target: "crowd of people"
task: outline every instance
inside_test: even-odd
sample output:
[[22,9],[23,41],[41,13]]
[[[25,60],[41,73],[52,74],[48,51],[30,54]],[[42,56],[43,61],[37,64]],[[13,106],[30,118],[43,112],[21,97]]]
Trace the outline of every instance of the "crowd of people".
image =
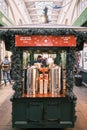
[[46,67],[49,66],[49,65],[54,63],[54,61],[52,57],[51,56],[47,57],[49,58],[43,57],[40,55],[38,55],[37,60],[33,62],[36,63],[41,63],[42,67]]

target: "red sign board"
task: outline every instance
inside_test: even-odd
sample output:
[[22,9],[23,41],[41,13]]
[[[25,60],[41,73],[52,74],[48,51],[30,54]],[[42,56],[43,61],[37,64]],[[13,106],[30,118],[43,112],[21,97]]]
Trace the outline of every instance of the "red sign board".
[[41,46],[45,46],[43,47],[48,46],[56,46],[54,47],[58,46],[56,47],[60,46],[58,47],[64,47],[62,46],[67,47],[72,47],[76,46],[76,40],[75,36],[71,35],[65,36],[46,36],[38,35],[30,36],[26,36],[16,35],[15,38],[15,46],[18,47],[30,47]]

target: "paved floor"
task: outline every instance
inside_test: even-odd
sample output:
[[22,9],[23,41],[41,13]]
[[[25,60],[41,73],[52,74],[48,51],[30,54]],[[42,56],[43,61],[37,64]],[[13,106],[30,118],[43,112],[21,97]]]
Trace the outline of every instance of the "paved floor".
[[[7,86],[2,85],[4,86],[0,86],[0,130],[25,130],[23,129],[12,128],[12,123],[11,125],[12,119],[11,121],[12,106],[10,100],[10,99],[14,92],[12,88],[13,87],[9,85],[9,82]],[[77,101],[76,110],[77,119],[75,123],[75,127],[74,128],[62,129],[65,130],[87,130],[87,111],[86,113],[87,109],[87,88],[83,87],[76,87],[75,85],[74,89],[74,93],[75,93],[77,97]]]
[[13,94],[12,85],[11,85],[8,83],[6,87],[4,84],[1,86],[0,87],[0,106],[1,106],[3,102],[7,99],[9,95]]
[[1,87],[0,85],[0,130],[11,130],[12,129],[11,126],[11,101],[10,103],[11,94],[12,96],[14,92],[12,88],[12,85],[8,85],[10,84],[8,82],[7,86],[2,85]]

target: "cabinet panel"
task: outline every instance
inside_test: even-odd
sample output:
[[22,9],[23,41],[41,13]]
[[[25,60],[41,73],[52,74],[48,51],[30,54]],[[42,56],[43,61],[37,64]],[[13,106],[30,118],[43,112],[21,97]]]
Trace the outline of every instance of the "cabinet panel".
[[43,104],[42,103],[32,102],[28,104],[27,107],[27,116],[28,122],[40,122],[42,119],[43,108]]
[[60,107],[58,103],[47,103],[45,107],[45,119],[49,122],[59,122],[60,120]]
[[64,121],[71,121],[72,120],[73,108],[72,103],[63,103],[65,102],[61,103],[61,120]]
[[13,110],[12,114],[13,116],[13,120],[18,121],[22,121],[26,120],[26,104],[21,102],[17,102],[19,103],[16,102],[14,103],[13,104]]

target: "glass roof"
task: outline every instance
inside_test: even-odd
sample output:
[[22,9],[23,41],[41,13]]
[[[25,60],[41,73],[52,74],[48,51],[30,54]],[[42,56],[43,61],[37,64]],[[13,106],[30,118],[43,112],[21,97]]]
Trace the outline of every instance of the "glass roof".
[[[12,1],[13,3],[13,9],[12,7],[13,12],[14,12],[14,6],[15,8],[15,12],[18,8],[18,12],[20,14],[16,15],[18,13],[15,13],[14,13],[14,15],[16,17],[15,20],[19,18],[20,19],[22,20],[20,21],[24,21],[19,24],[33,24],[48,23],[57,24],[64,25],[62,24],[69,25],[73,24],[74,21],[78,14],[78,9],[80,8],[76,8],[80,6],[81,1],[80,0],[76,1],[78,0],[17,0],[19,1],[15,0],[9,0],[9,2],[11,5],[12,6]],[[21,14],[21,18],[20,16]],[[86,0],[85,1],[86,3]]]
[[48,16],[49,21],[51,17],[49,14],[53,13],[51,12],[53,11],[48,9],[51,8],[52,8],[53,4],[53,2],[35,2],[36,11],[38,16],[38,20],[40,21],[41,19],[41,15],[43,17],[47,9],[47,13],[49,17]]

